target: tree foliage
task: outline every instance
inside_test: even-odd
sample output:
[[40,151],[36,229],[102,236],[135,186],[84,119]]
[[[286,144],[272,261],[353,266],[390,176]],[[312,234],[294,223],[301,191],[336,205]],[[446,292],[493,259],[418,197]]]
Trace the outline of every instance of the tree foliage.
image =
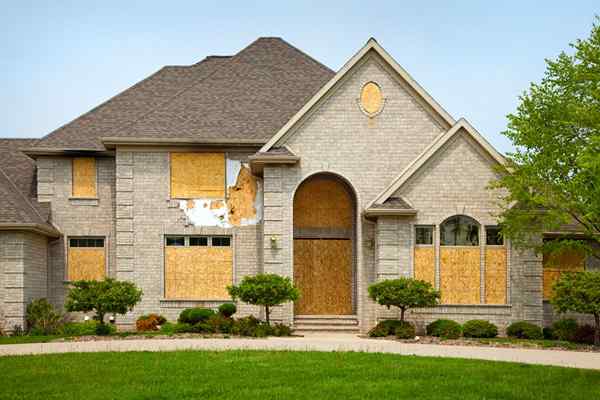
[[270,307],[290,301],[294,301],[298,299],[300,295],[299,291],[293,284],[290,278],[281,276],[276,274],[259,274],[255,276],[246,276],[238,286],[229,286],[228,290],[233,299],[239,299],[244,302],[255,305],[260,305],[265,307],[266,322],[270,325]]
[[[502,177],[491,187],[504,189],[501,219],[503,235],[509,237],[517,247],[533,247],[540,253],[560,253],[568,249],[583,250],[589,255],[600,258],[600,168],[600,20],[597,18],[589,38],[571,44],[573,54],[562,53],[554,60],[546,60],[547,68],[541,83],[534,83],[520,98],[521,102],[515,114],[508,116],[509,124],[505,135],[512,141],[516,148],[515,152],[508,155],[506,168]],[[575,241],[566,234],[556,240],[544,242],[539,241],[540,234],[546,232],[564,232],[565,225],[577,226],[583,233],[586,241]]]
[[593,315],[595,320],[595,328],[594,343],[596,346],[600,345],[600,272],[580,272],[576,273],[569,273],[563,274],[559,280],[553,285],[554,295],[551,301],[558,311],[562,313],[570,311],[580,313]]
[[106,314],[124,314],[132,310],[135,305],[141,300],[143,293],[136,285],[130,282],[116,280],[111,278],[100,281],[87,281],[85,280],[72,282],[66,301],[65,308],[68,311],[95,312],[95,318],[102,326],[104,323],[104,318]]
[[440,297],[440,293],[432,287],[430,283],[423,281],[410,278],[401,278],[392,280],[386,280],[370,285],[368,289],[369,297],[381,305],[385,306],[389,309],[392,305],[401,309],[401,316],[400,320],[404,322],[404,315],[406,310],[419,307],[431,307],[436,305]]

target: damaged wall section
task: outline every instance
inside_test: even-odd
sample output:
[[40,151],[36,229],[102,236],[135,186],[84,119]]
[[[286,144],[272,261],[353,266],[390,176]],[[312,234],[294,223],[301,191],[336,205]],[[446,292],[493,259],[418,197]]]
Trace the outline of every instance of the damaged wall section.
[[202,198],[179,200],[179,208],[184,212],[188,224],[196,226],[215,226],[227,228],[238,226],[254,225],[261,222],[263,213],[262,206],[262,200],[263,194],[262,181],[252,174],[248,164],[236,159],[227,158],[225,165],[225,177],[226,197],[221,199],[207,198]]

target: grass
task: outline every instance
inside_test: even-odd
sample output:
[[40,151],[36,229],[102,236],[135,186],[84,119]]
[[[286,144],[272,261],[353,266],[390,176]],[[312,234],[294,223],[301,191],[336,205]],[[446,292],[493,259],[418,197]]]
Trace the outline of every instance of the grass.
[[59,338],[62,336],[57,336],[15,336],[14,337],[0,336],[0,345],[18,344],[37,343],[46,343]]
[[361,353],[231,351],[225,352],[111,353],[90,353],[0,358],[0,368],[3,382],[0,399],[172,399],[379,399],[396,398],[419,399],[586,399],[596,398],[600,384],[600,372],[596,371],[484,361]]
[[543,348],[559,348],[569,350],[585,349],[590,347],[590,345],[576,343],[565,341],[541,339],[540,340],[522,339],[503,337],[502,338],[480,339],[473,339],[484,345],[493,344],[507,344],[516,345],[520,347]]

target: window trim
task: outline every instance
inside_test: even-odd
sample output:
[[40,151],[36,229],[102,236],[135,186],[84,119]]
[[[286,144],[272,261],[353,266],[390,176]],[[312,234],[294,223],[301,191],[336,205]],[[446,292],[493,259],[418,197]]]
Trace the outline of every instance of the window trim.
[[[435,246],[435,242],[436,226],[432,224],[420,224],[418,225],[414,225],[414,246],[419,247],[431,247]],[[431,243],[427,244],[421,243],[417,243],[417,237],[418,239],[417,230],[417,229],[421,228],[431,228]]]
[[506,245],[506,241],[504,237],[502,236],[501,235],[502,244],[488,244],[488,233],[487,228],[498,229],[499,232],[500,230],[500,226],[498,225],[486,225],[484,226],[485,236],[485,246],[488,247],[503,247]]
[[[440,247],[465,247],[469,248],[474,247],[481,247],[481,242],[482,224],[474,218],[468,215],[462,214],[456,214],[447,218],[439,224],[439,243]],[[465,218],[472,221],[476,225],[477,229],[477,234],[476,236],[477,240],[477,244],[456,244],[456,239],[454,244],[445,244],[443,240],[444,225],[454,218]]]
[[[99,184],[98,157],[85,157],[81,156],[79,157],[72,157],[70,161],[71,165],[71,186],[69,196],[69,200],[99,200],[98,189]],[[74,191],[75,181],[74,177],[75,173],[74,163],[75,159],[80,159],[83,158],[90,158],[94,160],[94,174],[95,196],[78,196],[74,195]]]

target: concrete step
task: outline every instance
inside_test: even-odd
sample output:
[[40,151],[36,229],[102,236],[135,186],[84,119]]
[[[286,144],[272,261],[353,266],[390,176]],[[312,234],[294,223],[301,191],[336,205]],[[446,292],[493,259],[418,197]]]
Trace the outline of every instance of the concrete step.
[[294,322],[294,328],[295,332],[300,334],[305,333],[357,333],[359,332],[357,316],[353,315],[300,315],[295,317]]

